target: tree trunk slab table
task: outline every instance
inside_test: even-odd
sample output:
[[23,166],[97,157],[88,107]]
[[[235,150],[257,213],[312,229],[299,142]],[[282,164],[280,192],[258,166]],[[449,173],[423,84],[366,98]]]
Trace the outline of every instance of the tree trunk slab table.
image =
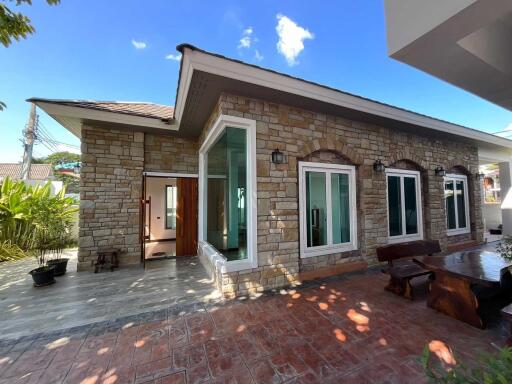
[[507,268],[511,263],[502,258],[499,254],[492,252],[475,250],[475,251],[458,252],[444,256],[415,256],[414,261],[424,268],[433,272],[434,276],[430,283],[427,305],[431,308],[476,327],[483,329],[485,325],[480,308],[480,300],[477,291],[485,291],[489,293],[500,292],[502,275],[509,272]]

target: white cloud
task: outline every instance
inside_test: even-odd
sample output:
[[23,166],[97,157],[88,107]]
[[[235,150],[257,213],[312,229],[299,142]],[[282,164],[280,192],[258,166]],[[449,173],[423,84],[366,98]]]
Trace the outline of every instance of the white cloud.
[[261,55],[259,51],[256,48],[255,52],[255,56],[254,56],[255,58],[258,62],[263,60],[264,59],[263,55]]
[[249,36],[245,36],[241,38],[239,42],[238,48],[250,48],[251,44],[251,39]]
[[278,22],[276,26],[276,31],[279,38],[277,45],[278,52],[284,56],[289,66],[297,65],[297,57],[304,49],[304,40],[309,39],[313,39],[314,35],[308,30],[300,26],[292,20],[281,14],[276,15]]
[[137,49],[145,49],[146,47],[146,43],[142,41],[137,41],[133,39],[132,40],[132,45]]
[[181,54],[169,54],[164,57],[168,60],[179,61],[180,61],[182,56]]
[[253,31],[253,27],[248,27],[243,30],[241,40],[240,38],[238,48],[250,48],[253,42],[257,41],[258,40],[252,38]]

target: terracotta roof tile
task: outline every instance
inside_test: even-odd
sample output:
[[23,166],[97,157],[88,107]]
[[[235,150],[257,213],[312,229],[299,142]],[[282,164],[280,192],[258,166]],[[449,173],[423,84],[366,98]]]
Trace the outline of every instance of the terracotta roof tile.
[[28,101],[38,101],[74,107],[83,108],[116,113],[120,113],[135,116],[164,120],[168,120],[172,119],[174,111],[174,107],[165,105],[143,102],[102,101],[78,100],[42,99],[38,98],[33,98]]
[[[50,178],[53,174],[53,168],[52,164],[32,164],[29,177],[30,180],[45,180]],[[21,177],[22,164],[16,163],[0,163],[0,178],[10,177],[12,179],[20,179]]]

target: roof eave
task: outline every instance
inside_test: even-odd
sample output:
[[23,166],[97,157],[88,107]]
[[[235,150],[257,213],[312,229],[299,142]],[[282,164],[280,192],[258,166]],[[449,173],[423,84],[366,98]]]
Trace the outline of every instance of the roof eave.
[[249,83],[300,96],[322,102],[405,123],[424,127],[431,130],[471,139],[486,145],[496,146],[512,153],[512,140],[507,139],[474,129],[466,127],[421,114],[344,92],[339,90],[243,62],[205,51],[189,44],[179,44],[176,49],[182,53],[182,58],[174,114],[177,124],[182,120],[193,71],[200,71],[237,80],[241,82]]

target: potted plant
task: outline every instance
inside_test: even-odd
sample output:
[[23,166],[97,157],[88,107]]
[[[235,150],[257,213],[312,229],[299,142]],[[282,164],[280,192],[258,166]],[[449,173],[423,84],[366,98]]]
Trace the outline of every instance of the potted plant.
[[55,283],[54,274],[55,267],[53,266],[46,265],[46,258],[51,249],[51,245],[46,234],[37,233],[35,237],[35,247],[33,251],[34,255],[38,262],[39,267],[32,270],[28,273],[32,276],[34,282],[34,286],[37,287],[46,286]]
[[67,244],[69,243],[67,235],[60,235],[55,238],[51,243],[52,244],[51,255],[51,259],[47,260],[46,263],[47,266],[54,266],[54,276],[63,276],[66,272],[67,266],[69,258],[62,258],[63,251]]
[[508,261],[512,261],[512,236],[504,236],[501,242],[497,245],[496,249],[499,254],[505,259]]

